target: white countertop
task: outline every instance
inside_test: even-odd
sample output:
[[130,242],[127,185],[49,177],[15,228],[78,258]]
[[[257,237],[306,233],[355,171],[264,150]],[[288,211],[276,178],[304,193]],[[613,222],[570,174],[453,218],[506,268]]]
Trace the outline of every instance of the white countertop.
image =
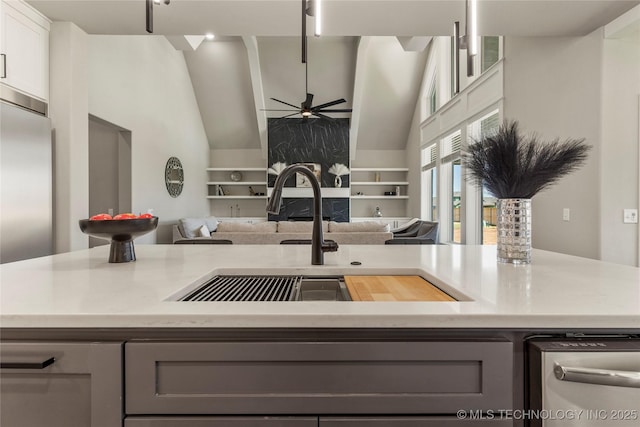
[[[313,328],[553,328],[640,329],[640,269],[534,249],[532,265],[518,266],[496,263],[496,246],[398,245],[341,246],[338,252],[325,254],[325,266],[310,266],[310,245],[143,245],[136,245],[137,262],[108,264],[108,246],[8,264],[0,266],[0,328],[205,328],[262,327]],[[214,274],[346,274],[419,274],[463,302],[183,302],[168,301],[172,296],[181,295]],[[361,261],[362,266],[351,266],[350,261]]]

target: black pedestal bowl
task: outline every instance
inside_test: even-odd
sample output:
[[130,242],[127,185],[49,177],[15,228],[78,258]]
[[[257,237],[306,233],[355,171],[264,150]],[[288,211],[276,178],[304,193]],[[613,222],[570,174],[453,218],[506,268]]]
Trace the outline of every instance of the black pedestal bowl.
[[156,229],[158,222],[158,217],[151,218],[116,220],[91,220],[87,219],[79,220],[79,225],[82,232],[91,236],[104,239],[111,241],[109,263],[118,263],[136,261],[133,239]]

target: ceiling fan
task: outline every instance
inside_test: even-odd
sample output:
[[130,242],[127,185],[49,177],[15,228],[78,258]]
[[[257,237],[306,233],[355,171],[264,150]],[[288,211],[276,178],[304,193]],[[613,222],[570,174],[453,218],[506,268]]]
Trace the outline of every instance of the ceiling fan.
[[308,79],[307,64],[305,61],[305,83],[306,97],[299,107],[297,105],[274,98],[270,98],[275,101],[293,108],[294,109],[266,109],[263,111],[274,111],[293,112],[280,118],[290,117],[299,114],[306,119],[312,116],[329,119],[334,119],[322,113],[348,113],[352,112],[352,109],[326,109],[329,107],[348,102],[343,98],[337,99],[329,102],[314,106],[313,103],[314,94],[308,92]]
[[293,104],[274,98],[270,98],[275,101],[294,108],[295,110],[290,109],[286,110],[276,109],[267,109],[263,111],[295,111],[280,118],[284,118],[300,114],[304,118],[308,118],[312,116],[316,116],[322,118],[332,119],[332,118],[322,113],[345,113],[352,112],[352,109],[325,109],[336,105],[341,104],[346,102],[346,100],[342,98],[319,105],[313,106],[313,100],[314,94],[308,92],[307,89],[306,97],[299,107]]

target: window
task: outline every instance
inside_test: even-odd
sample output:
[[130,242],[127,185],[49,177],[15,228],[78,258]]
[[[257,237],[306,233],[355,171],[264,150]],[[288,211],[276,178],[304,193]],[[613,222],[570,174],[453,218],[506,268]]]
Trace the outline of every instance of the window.
[[440,140],[440,154],[441,164],[439,169],[440,175],[440,186],[442,193],[444,205],[440,206],[442,231],[444,240],[458,243],[462,243],[462,221],[461,208],[462,202],[461,181],[461,168],[460,153],[462,137],[462,130],[457,130]]
[[500,59],[500,37],[496,36],[485,36],[481,38],[481,73],[483,73]]
[[[481,239],[481,244],[496,244],[496,228],[497,220],[496,216],[497,206],[496,207],[497,200],[483,187],[482,191],[481,216],[481,226],[482,230]],[[496,131],[500,124],[500,117],[499,110],[494,110],[475,121],[469,127],[469,133],[472,139],[471,144],[474,140],[478,140]]]
[[452,196],[452,224],[453,236],[452,241],[456,243],[462,243],[461,214],[461,199],[462,195],[461,188],[461,159],[456,159],[451,163],[452,167],[452,188],[451,192]]
[[436,84],[437,76],[434,76],[434,77],[429,90],[427,99],[429,115],[430,115],[436,112],[437,108],[437,91]]
[[433,221],[437,220],[437,183],[436,162],[437,158],[436,149],[436,144],[431,144],[431,145],[423,149],[421,153],[421,159],[422,169],[421,180],[423,192],[422,191],[423,197],[421,197],[421,219]]

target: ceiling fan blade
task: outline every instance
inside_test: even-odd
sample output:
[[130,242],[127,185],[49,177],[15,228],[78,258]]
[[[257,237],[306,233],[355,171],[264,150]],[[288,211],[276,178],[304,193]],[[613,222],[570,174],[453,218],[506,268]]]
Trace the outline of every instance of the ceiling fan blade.
[[316,112],[320,112],[325,113],[323,112],[338,113],[348,113],[352,112],[352,109],[332,109],[328,110],[323,109],[319,110],[313,110]]
[[316,111],[324,108],[343,103],[348,102],[344,99],[338,99],[327,103],[312,107],[311,109],[312,111]]
[[332,120],[334,120],[334,118],[328,116],[314,111],[313,113],[312,111],[312,115],[322,118]]
[[310,93],[306,93],[306,98],[303,104],[302,105],[302,109],[311,109],[314,95]]
[[295,111],[299,112],[299,109],[294,110],[292,109],[260,109],[260,111],[279,111],[283,112],[290,111]]
[[297,112],[295,113],[294,113],[280,117],[278,118],[281,119],[289,117],[300,114],[301,113]]
[[270,98],[275,101],[292,107],[296,109],[299,109],[299,107],[297,106],[275,98]]

